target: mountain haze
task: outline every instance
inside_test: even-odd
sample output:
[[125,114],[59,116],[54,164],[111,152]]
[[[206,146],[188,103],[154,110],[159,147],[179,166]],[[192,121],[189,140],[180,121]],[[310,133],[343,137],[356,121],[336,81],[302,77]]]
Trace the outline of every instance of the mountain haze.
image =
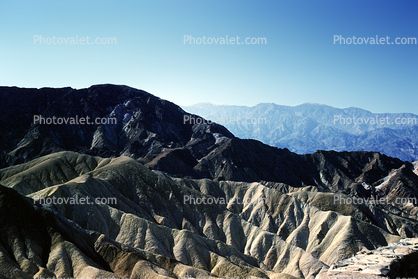
[[318,150],[353,151],[371,151],[380,152],[390,156],[410,161],[418,159],[418,115],[407,113],[374,113],[358,108],[351,108],[341,109],[319,104],[308,103],[293,107],[273,104],[261,104],[251,107],[204,104],[182,107],[187,111],[196,114],[225,126],[236,136],[240,138],[255,139],[269,145],[287,149],[300,154],[312,153]]

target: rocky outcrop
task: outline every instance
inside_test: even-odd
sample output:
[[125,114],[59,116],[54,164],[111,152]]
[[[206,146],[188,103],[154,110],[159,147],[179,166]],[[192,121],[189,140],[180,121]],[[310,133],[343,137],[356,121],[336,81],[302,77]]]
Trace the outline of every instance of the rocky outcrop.
[[361,250],[356,256],[336,262],[330,268],[327,272],[321,273],[318,277],[319,279],[336,278],[406,278],[416,278],[418,275],[418,238],[411,238],[409,239],[403,239],[398,242],[391,243],[387,246],[381,247],[375,250]]

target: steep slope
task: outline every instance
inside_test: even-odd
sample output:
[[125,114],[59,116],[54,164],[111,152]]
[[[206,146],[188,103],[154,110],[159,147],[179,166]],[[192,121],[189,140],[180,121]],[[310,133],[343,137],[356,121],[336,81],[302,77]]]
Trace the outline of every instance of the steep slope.
[[77,229],[67,221],[61,222],[50,212],[36,207],[12,189],[0,186],[0,209],[2,213],[0,217],[0,278],[37,278],[38,276],[46,278],[59,277],[73,277],[77,278],[86,277],[106,277],[123,278],[112,273],[108,265],[94,249],[92,240],[100,235]]
[[[65,252],[84,260],[80,270],[78,262],[67,266],[64,272],[59,270],[60,264],[50,263],[46,260],[34,262],[38,269],[33,269],[35,273],[43,270],[49,274],[89,274],[92,266],[96,272],[109,272],[125,278],[149,278],[222,277],[286,278],[291,275],[300,278],[313,278],[333,263],[351,256],[362,249],[374,249],[400,239],[398,231],[390,231],[378,221],[378,210],[384,212],[385,208],[372,205],[366,207],[371,213],[366,215],[366,209],[357,205],[332,204],[335,195],[350,197],[344,194],[334,194],[327,188],[309,186],[303,187],[294,187],[281,183],[256,183],[170,178],[159,172],[152,172],[135,160],[127,157],[105,159],[69,152],[61,152],[43,157],[27,163],[0,170],[0,183],[8,186],[31,199],[16,204],[21,212],[47,212],[49,222],[58,224],[55,230],[65,238],[71,248],[73,244],[82,252]],[[397,224],[408,219],[411,234],[418,236],[417,218],[406,218],[387,213],[383,223]],[[38,254],[39,248],[33,254],[52,260],[55,253],[48,241],[41,244],[44,257]],[[11,262],[18,272],[31,273],[9,255],[17,253],[13,247],[7,251]],[[92,202],[83,204],[68,202],[71,198]],[[14,191],[5,189],[17,199],[25,200]],[[9,228],[11,220],[3,219],[2,227]],[[27,215],[37,223],[43,218]],[[6,205],[13,211],[15,202]],[[40,232],[46,238],[50,232]],[[43,178],[48,173],[48,180]]]
[[[260,227],[264,230],[275,234],[288,243],[303,249],[322,261],[329,265],[341,258],[345,258],[354,253],[362,246],[371,249],[392,241],[399,239],[397,236],[391,235],[382,229],[357,219],[352,216],[340,214],[334,211],[322,211],[318,208],[308,204],[297,196],[287,195],[275,189],[269,188],[262,184],[256,183],[228,182],[216,182],[209,180],[192,180],[176,179],[181,183],[217,198],[229,200],[228,209],[236,213],[249,222]],[[260,254],[267,254],[269,258],[274,255],[282,257],[284,256],[271,249]],[[302,191],[301,193],[309,194],[309,192]]]
[[[81,152],[93,155],[110,156],[118,156],[124,154],[137,158],[141,158],[144,162],[148,162],[167,148],[173,148],[184,147],[189,141],[200,139],[200,144],[195,151],[192,145],[189,150],[196,153],[201,152],[202,144],[206,144],[208,148],[216,142],[211,138],[204,138],[205,134],[216,134],[231,138],[235,137],[228,130],[217,124],[194,124],[184,120],[193,117],[171,102],[163,100],[144,91],[124,86],[106,84],[78,90],[70,88],[54,89],[25,89],[5,87],[0,87],[0,99],[11,98],[2,107],[6,112],[6,117],[0,122],[2,130],[2,136],[1,140],[7,144],[2,145],[2,162],[0,163],[3,167],[27,161],[37,157],[59,151],[68,150]],[[67,124],[49,124],[33,121],[41,116],[45,119],[55,119],[68,120]],[[28,94],[29,100],[38,99],[33,103],[21,103],[17,106],[17,113],[12,111],[14,104],[20,102]],[[89,120],[89,124],[79,125],[70,124],[70,120],[84,118]],[[14,118],[18,112],[20,126],[16,126]]]
[[0,87],[1,109],[2,113],[0,116],[0,144],[2,151],[13,150],[20,140],[24,137],[31,125],[34,115],[40,115],[48,106],[48,105],[69,92],[72,88],[61,88],[57,89],[53,88],[32,89],[13,87]]
[[[95,169],[68,181],[47,187],[38,178],[30,184],[23,182],[38,172],[31,162],[21,166],[22,173],[18,175],[15,171],[17,166],[5,171],[11,175],[2,175],[8,179],[12,177],[21,181],[13,184],[14,188],[25,192],[32,191],[28,195],[36,206],[40,206],[54,213],[58,218],[61,216],[78,224],[82,229],[96,232],[112,239],[103,241],[103,236],[95,239],[94,248],[108,263],[112,272],[130,278],[143,278],[135,270],[148,274],[152,271],[145,271],[138,266],[150,266],[149,270],[158,269],[152,265],[157,265],[161,274],[171,278],[177,278],[185,276],[206,276],[210,274],[216,277],[237,276],[245,278],[250,275],[259,278],[280,278],[280,273],[286,273],[301,277],[312,277],[326,266],[300,248],[289,245],[274,234],[267,232],[245,220],[227,209],[225,205],[189,205],[183,202],[185,196],[203,197],[204,194],[154,174],[134,160],[126,157],[114,159],[107,163],[100,163],[98,159],[67,152],[55,154],[55,158],[39,158],[43,161],[50,159],[55,162],[55,168],[48,171],[57,172],[68,169],[68,162],[72,163],[73,169],[77,169],[78,164],[84,165],[86,161],[97,161],[99,165]],[[266,240],[274,242],[278,253],[285,251],[292,257],[291,261],[284,259],[270,268],[264,264],[264,245]],[[118,201],[114,203],[73,204],[51,203],[45,202],[54,197],[57,200],[67,198],[75,198],[96,201],[96,197],[103,201]],[[231,242],[230,237],[238,224],[243,235],[241,240]],[[123,253],[120,249],[141,255],[125,261]],[[242,250],[241,243],[246,243],[247,248]],[[116,252],[121,258],[113,257]],[[87,248],[92,249],[91,242]],[[24,211],[31,210],[25,207]],[[55,274],[54,270],[48,270]]]

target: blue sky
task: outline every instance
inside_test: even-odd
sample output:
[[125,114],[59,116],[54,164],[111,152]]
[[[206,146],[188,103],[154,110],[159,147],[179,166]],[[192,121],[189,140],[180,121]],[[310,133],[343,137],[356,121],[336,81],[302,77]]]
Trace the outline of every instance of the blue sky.
[[[256,0],[207,0],[87,1],[35,1],[1,0],[0,5],[0,85],[28,87],[66,87],[82,88],[101,83],[125,84],[148,92],[181,105],[188,105],[201,102],[252,106],[258,103],[272,102],[283,105],[296,105],[307,102],[321,103],[341,108],[355,106],[375,112],[410,112],[418,114],[418,45],[373,45],[333,44],[334,35],[345,37],[390,37],[392,42],[397,37],[418,37],[418,3],[413,0],[304,0]],[[268,43],[261,45],[210,45],[184,44],[184,35],[200,38],[240,37],[242,41],[248,37],[265,37]],[[116,38],[117,44],[108,45],[34,44],[35,36],[63,38],[79,37],[102,38]]]

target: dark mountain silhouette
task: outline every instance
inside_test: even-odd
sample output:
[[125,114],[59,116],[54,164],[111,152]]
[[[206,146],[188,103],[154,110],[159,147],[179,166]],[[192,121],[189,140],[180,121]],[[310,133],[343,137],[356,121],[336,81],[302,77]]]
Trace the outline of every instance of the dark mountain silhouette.
[[[63,150],[71,150],[95,155],[110,156],[116,156],[127,154],[145,161],[150,161],[167,148],[174,148],[183,147],[193,139],[196,140],[188,150],[197,154],[215,143],[212,134],[220,135],[230,138],[234,137],[227,129],[217,124],[192,125],[183,119],[190,115],[174,104],[156,97],[146,92],[125,86],[107,85],[97,85],[86,89],[77,90],[72,88],[52,89],[23,89],[4,87],[0,87],[0,98],[9,100],[2,105],[3,115],[1,122],[1,136],[3,156],[3,166],[27,161],[36,157]],[[87,117],[92,123],[97,118],[111,118],[117,120],[104,125],[93,124],[89,125],[53,124],[49,125],[35,124],[34,117],[38,115],[45,119]],[[30,96],[26,102],[26,95]],[[19,103],[22,97],[23,103]]]

